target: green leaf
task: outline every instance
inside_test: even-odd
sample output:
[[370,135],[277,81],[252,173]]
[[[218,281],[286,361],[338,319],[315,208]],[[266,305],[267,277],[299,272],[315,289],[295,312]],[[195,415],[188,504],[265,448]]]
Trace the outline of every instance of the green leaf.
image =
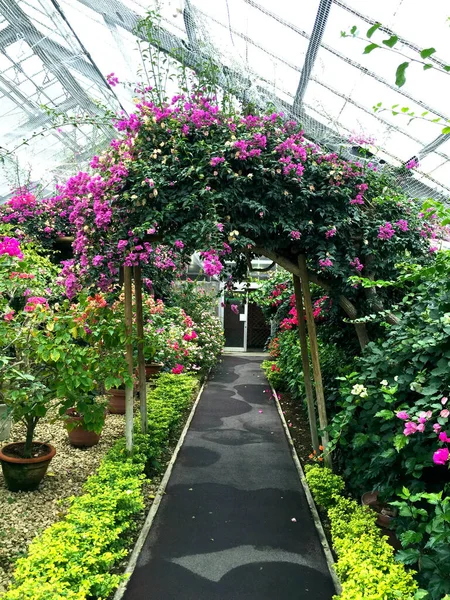
[[394,418],[395,414],[392,410],[385,409],[376,413],[375,416],[376,417],[384,418],[385,419],[390,420]]
[[391,48],[398,42],[398,36],[394,35],[393,35],[388,39],[383,41],[382,43],[388,47]]
[[366,34],[367,38],[370,39],[375,32],[375,31],[381,27],[381,23],[377,22],[376,22],[369,28]]
[[350,32],[353,36],[354,35],[357,33],[357,26],[355,25],[351,27]]
[[421,58],[425,59],[432,55],[432,54],[436,52],[436,49],[432,47],[425,49],[423,49],[420,53]]
[[368,54],[374,50],[375,49],[380,47],[378,44],[372,43],[368,45],[367,45],[364,50],[363,54]]
[[408,62],[404,62],[399,65],[396,72],[396,80],[395,82],[398,87],[402,87],[406,81],[406,78],[405,73],[410,63]]
[[450,65],[446,65],[448,66],[444,66],[443,68],[446,72],[450,72]]
[[449,134],[450,132],[450,126],[448,126],[443,128],[441,133],[444,134]]
[[399,434],[395,436],[394,441],[394,446],[395,448],[398,452],[404,447],[408,444],[409,440],[407,437],[402,434]]
[[426,64],[423,66],[423,70],[427,70],[433,68],[433,65],[431,64]]

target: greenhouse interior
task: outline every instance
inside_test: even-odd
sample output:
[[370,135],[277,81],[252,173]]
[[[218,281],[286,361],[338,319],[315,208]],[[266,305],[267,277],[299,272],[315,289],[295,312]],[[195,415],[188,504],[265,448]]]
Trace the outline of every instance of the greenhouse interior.
[[446,99],[450,77],[450,11],[443,1],[383,0],[373,4],[358,0],[0,0],[0,600],[450,600],[450,254],[450,120]]

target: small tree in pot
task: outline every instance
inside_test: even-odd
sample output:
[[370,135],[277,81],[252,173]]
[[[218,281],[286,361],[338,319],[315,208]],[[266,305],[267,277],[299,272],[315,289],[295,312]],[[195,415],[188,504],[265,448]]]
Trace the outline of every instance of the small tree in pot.
[[[53,388],[56,372],[50,361],[56,358],[57,348],[53,347],[45,332],[51,329],[53,314],[49,304],[52,294],[51,284],[56,269],[33,245],[21,249],[18,239],[5,235],[0,235],[0,327],[0,398],[8,407],[13,419],[24,423],[26,430],[25,441],[4,446],[0,452],[0,459],[7,484],[12,491],[34,489],[44,476],[49,463],[56,451],[50,444],[34,441],[35,429],[40,419],[45,416],[54,397]],[[47,343],[47,360],[41,361],[37,349],[42,339]]]

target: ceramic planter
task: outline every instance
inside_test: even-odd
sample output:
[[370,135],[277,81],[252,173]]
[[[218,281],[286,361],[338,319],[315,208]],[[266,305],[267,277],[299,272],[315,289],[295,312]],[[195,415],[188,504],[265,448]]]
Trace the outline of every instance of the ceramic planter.
[[362,495],[361,500],[363,506],[367,506],[376,512],[377,516],[376,524],[380,527],[382,534],[387,536],[390,544],[392,546],[396,549],[401,549],[401,544],[392,528],[392,524],[397,514],[397,510],[389,508],[389,507],[378,500],[378,491],[374,491],[370,492],[367,492]]
[[8,407],[4,404],[0,404],[0,441],[3,441],[9,439],[12,422],[12,419],[9,413]]
[[38,455],[31,458],[24,458],[20,457],[20,451],[24,446],[24,442],[15,442],[7,445],[0,449],[0,460],[7,488],[11,491],[31,491],[36,490],[46,473],[49,463],[56,453],[55,448],[47,443],[33,442],[33,448]]
[[160,372],[163,366],[162,364],[158,363],[147,363],[145,364],[145,368],[146,380],[148,381],[156,377]]
[[125,414],[125,389],[113,388],[106,393],[109,397],[108,407],[108,411],[113,414]]
[[68,435],[71,445],[75,447],[91,447],[98,444],[101,435],[93,431],[88,431],[83,424],[83,417],[73,408],[67,410],[66,415],[66,422],[69,426],[67,427]]

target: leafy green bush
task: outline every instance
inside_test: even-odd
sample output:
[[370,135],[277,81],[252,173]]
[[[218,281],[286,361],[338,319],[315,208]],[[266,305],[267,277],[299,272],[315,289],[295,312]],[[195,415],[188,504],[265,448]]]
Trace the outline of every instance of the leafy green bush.
[[[289,391],[293,398],[300,399],[305,397],[302,360],[298,333],[295,329],[281,332],[278,337],[278,350],[279,354],[276,364],[280,371],[280,385],[277,389],[283,391],[283,389]],[[336,402],[339,396],[339,384],[336,377],[349,372],[351,368],[348,364],[352,361],[338,346],[332,343],[326,343],[319,339],[318,344],[324,390],[328,409],[331,415],[336,412]]]
[[450,496],[443,497],[443,492],[435,493],[422,493],[412,494],[408,489],[404,488],[398,496],[401,500],[389,503],[398,508],[399,515],[396,519],[396,532],[401,541],[403,549],[397,555],[397,559],[418,569],[418,582],[427,589],[433,599],[441,599],[444,593],[450,593]]
[[341,600],[417,600],[427,597],[427,592],[419,589],[413,577],[413,572],[406,572],[403,565],[395,562],[393,549],[381,535],[375,523],[376,515],[373,511],[359,505],[353,500],[340,496],[335,492],[342,491],[344,484],[342,479],[325,467],[314,465],[307,470],[307,479],[316,500],[319,504],[328,509],[333,545],[338,558],[335,568],[342,585]]
[[[355,371],[343,382],[339,402],[340,411],[332,422],[330,436],[343,455],[344,476],[355,493],[376,489],[389,499],[405,486],[413,492],[440,492],[448,478],[448,471],[433,464],[433,453],[440,443],[428,416],[424,429],[404,435],[404,422],[395,416],[402,410],[417,422],[421,412],[442,412],[437,420],[443,432],[450,422],[441,401],[450,394],[450,258],[446,252],[441,254],[432,268],[419,270],[416,276],[418,281],[398,307],[402,315],[400,323],[389,327],[384,341],[370,343],[357,363]],[[366,390],[363,394],[354,393],[356,388]]]
[[11,587],[1,600],[90,600],[107,598],[119,584],[124,576],[111,573],[111,568],[127,555],[132,533],[137,529],[135,517],[145,508],[142,490],[145,468],[149,461],[156,460],[160,457],[190,404],[199,383],[192,376],[165,374],[160,377],[154,390],[149,396],[149,435],[135,434],[135,451],[131,457],[126,454],[124,438],[118,441],[103,460],[97,472],[86,480],[81,497],[70,498],[70,505],[66,518],[48,528],[31,543],[26,557],[18,560]]
[[336,502],[335,497],[339,496],[343,491],[345,486],[343,479],[339,475],[335,475],[330,469],[320,467],[317,465],[306,465],[305,470],[306,479],[313,495],[317,503],[324,508],[329,508]]
[[285,383],[283,373],[280,368],[275,361],[266,360],[262,362],[261,366],[268,380],[276,391],[283,391]]

